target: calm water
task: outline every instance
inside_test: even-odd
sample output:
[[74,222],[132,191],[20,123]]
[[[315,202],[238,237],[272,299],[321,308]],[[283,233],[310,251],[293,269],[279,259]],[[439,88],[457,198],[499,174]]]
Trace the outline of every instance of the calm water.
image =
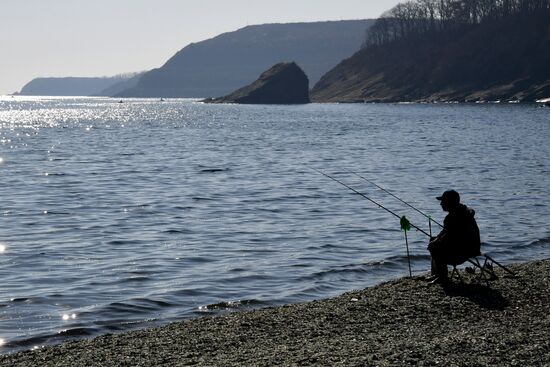
[[[0,98],[0,344],[0,354],[66,340],[150,326],[202,315],[324,298],[408,274],[404,238],[397,219],[303,164],[324,170],[427,229],[427,220],[346,170],[359,172],[441,221],[444,215],[434,197],[452,186],[462,194],[463,201],[476,209],[484,250],[505,263],[543,258],[550,256],[550,109],[524,105],[338,105],[268,106],[205,105],[189,100],[133,100],[21,98]],[[409,235],[414,273],[423,273],[429,268],[424,235],[414,231]]]

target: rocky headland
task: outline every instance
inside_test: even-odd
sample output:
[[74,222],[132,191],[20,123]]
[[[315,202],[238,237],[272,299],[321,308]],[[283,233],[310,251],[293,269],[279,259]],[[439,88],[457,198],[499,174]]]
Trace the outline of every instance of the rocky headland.
[[509,266],[520,277],[510,278],[497,269],[498,278],[488,286],[469,283],[470,279],[444,287],[438,285],[430,286],[420,277],[398,279],[370,288],[350,292],[335,298],[279,307],[229,313],[222,316],[198,318],[152,329],[103,336],[0,357],[1,366],[275,366],[548,366],[550,356],[550,259]]
[[259,78],[251,84],[239,89],[225,97],[207,99],[203,102],[210,103],[226,103],[249,104],[306,104],[310,102],[309,93],[309,83],[308,78],[302,69],[294,62],[276,64],[261,74]]

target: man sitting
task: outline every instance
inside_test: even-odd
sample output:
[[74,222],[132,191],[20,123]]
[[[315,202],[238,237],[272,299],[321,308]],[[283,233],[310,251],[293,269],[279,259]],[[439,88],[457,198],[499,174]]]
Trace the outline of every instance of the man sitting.
[[442,196],[437,197],[443,210],[449,213],[444,220],[443,230],[434,238],[432,238],[428,245],[432,260],[431,265],[431,277],[427,279],[434,283],[444,283],[448,281],[448,276],[447,265],[457,265],[463,263],[469,258],[476,256],[480,254],[480,236],[478,227],[474,217],[475,211],[460,203],[460,196],[455,190],[449,190],[444,192]]

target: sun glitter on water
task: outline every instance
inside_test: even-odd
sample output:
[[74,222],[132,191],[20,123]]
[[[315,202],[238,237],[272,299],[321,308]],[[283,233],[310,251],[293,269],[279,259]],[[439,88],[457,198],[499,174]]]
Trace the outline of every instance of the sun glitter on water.
[[6,245],[2,244],[0,244],[0,253],[4,253],[5,252],[7,248]]

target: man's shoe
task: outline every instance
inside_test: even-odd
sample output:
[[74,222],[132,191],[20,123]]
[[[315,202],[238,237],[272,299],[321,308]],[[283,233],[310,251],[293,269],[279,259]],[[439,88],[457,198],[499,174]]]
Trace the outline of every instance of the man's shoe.
[[432,275],[428,277],[425,277],[424,279],[425,281],[430,282],[438,278],[438,275]]
[[449,278],[441,277],[438,276],[427,284],[432,285],[438,284],[443,285],[448,284],[449,280],[447,279]]

